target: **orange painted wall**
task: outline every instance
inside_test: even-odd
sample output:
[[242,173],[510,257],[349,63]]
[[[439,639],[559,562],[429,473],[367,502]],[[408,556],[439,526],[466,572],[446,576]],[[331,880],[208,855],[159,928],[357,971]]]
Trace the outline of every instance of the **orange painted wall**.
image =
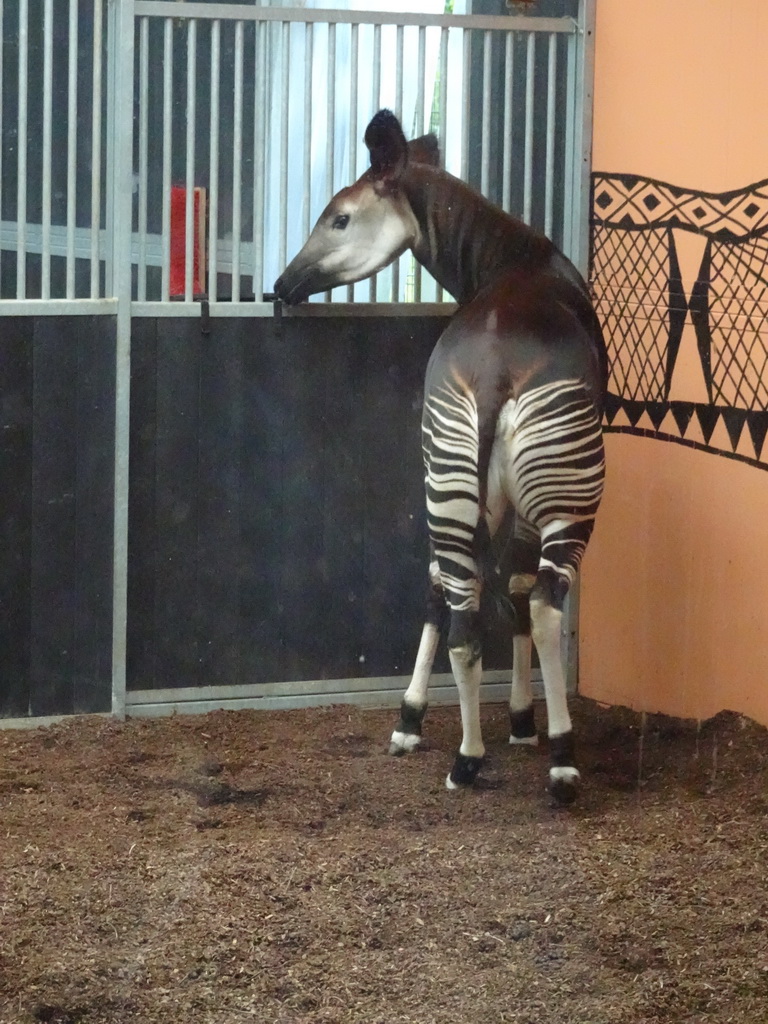
[[[740,711],[768,725],[768,471],[664,440],[613,433],[606,436],[608,475],[606,495],[582,572],[579,690],[590,697],[643,710],[703,718],[725,709]],[[763,0],[741,0],[737,5],[715,0],[597,0],[593,165],[594,171],[645,175],[688,189],[716,192],[739,189],[768,177],[768,133],[763,109],[768,92],[768,4]],[[702,376],[690,324],[686,325],[672,398],[701,401]],[[698,255],[693,252],[682,276],[696,272]],[[759,331],[768,349],[768,321]]]
[[734,4],[717,0],[597,0],[593,165],[596,170],[640,173],[691,188],[720,191],[737,188],[768,177],[768,136],[764,104],[768,91],[768,61],[765,54],[768,37],[768,5],[762,0],[739,0]]

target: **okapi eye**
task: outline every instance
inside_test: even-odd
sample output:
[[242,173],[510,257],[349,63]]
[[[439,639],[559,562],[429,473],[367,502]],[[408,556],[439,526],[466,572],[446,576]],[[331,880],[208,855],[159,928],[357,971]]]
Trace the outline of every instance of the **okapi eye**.
[[346,228],[348,224],[350,219],[349,215],[345,214],[336,216],[333,222],[332,227],[335,229],[342,230]]

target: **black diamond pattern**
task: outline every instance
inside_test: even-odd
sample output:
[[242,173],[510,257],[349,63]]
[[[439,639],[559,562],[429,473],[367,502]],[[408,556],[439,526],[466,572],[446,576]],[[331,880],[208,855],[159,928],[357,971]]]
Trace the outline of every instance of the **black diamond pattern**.
[[604,190],[596,197],[595,201],[596,205],[602,209],[606,209],[610,205],[612,201],[611,194]]

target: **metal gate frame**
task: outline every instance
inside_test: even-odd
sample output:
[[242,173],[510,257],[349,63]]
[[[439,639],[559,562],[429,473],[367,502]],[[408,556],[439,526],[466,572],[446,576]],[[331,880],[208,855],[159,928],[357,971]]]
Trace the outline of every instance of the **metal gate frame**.
[[[330,12],[253,8],[232,4],[181,4],[156,0],[107,0],[107,161],[106,286],[106,298],[0,300],[0,315],[107,315],[116,319],[113,564],[112,715],[122,719],[128,706],[126,677],[130,388],[131,359],[131,324],[133,316],[200,316],[199,302],[140,302],[132,300],[132,265],[136,262],[133,229],[135,50],[136,28],[140,17],[152,14],[176,18],[208,18],[292,20],[308,14],[320,20]],[[569,70],[566,151],[567,162],[565,234],[565,252],[585,274],[588,260],[595,0],[580,0],[578,21],[569,38]],[[446,314],[446,304],[333,304],[291,310],[286,315],[309,318],[342,312],[354,316],[376,313]],[[577,674],[577,649],[578,589],[572,590],[562,642],[570,689],[575,689]],[[210,316],[273,316],[271,303],[210,302]],[[362,21],[372,18],[419,24],[426,19],[417,15],[362,15],[346,11],[336,13]],[[428,18],[429,23],[472,22],[479,28],[502,19],[460,16],[451,19]],[[514,17],[516,29],[540,30],[542,19]],[[162,713],[160,708],[131,702],[131,713]],[[399,696],[399,681],[387,680],[388,687]],[[247,695],[237,695],[238,707],[251,702]],[[213,702],[233,707],[234,693],[229,699]],[[210,710],[199,703],[199,695],[185,695],[194,698],[199,710]],[[448,679],[437,678],[437,687],[446,686]],[[164,705],[166,712],[182,704]],[[183,710],[193,709],[186,701]]]

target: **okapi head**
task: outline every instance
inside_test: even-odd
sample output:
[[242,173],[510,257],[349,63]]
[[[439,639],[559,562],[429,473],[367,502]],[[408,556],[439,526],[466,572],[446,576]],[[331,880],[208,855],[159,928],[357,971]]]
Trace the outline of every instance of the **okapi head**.
[[400,185],[410,163],[438,165],[439,159],[438,143],[434,135],[428,135],[407,143],[399,122],[390,110],[379,110],[366,129],[364,140],[370,154],[371,166],[354,184],[338,192],[323,211],[304,246],[274,285],[275,294],[286,303],[297,304],[311,295],[339,285],[355,283],[371,276],[391,263],[418,240],[419,226]]

